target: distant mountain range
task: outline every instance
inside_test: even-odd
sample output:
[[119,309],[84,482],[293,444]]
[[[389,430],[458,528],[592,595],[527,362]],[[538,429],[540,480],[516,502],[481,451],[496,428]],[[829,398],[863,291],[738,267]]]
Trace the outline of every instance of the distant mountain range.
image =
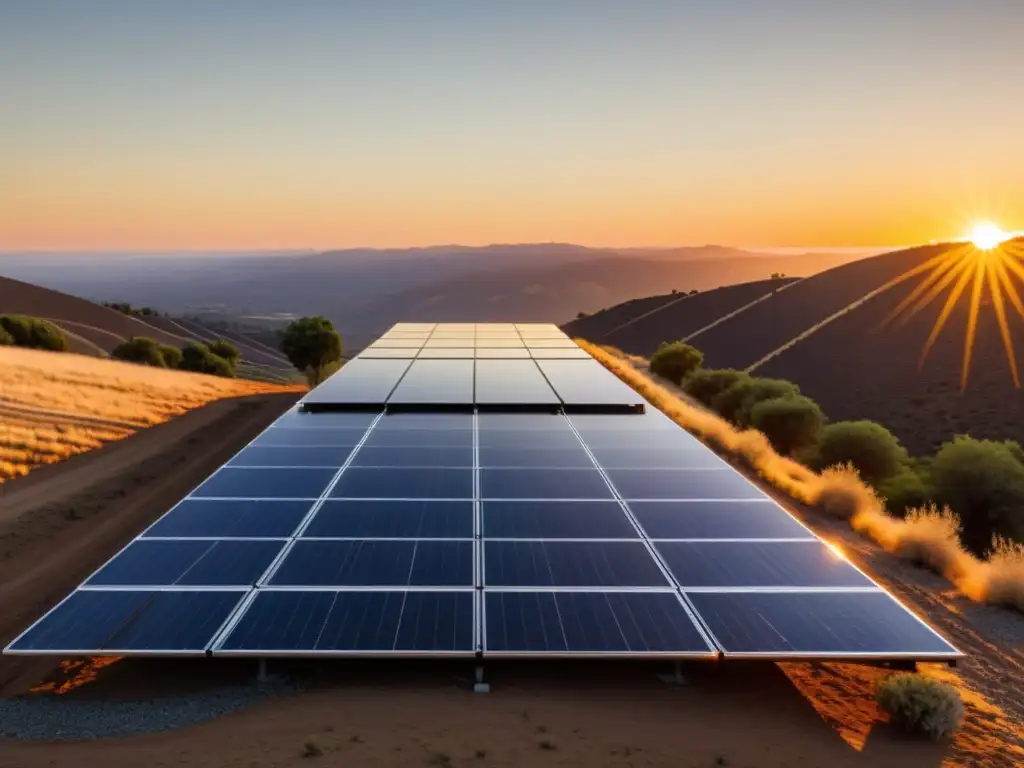
[[207,309],[227,314],[322,314],[332,319],[351,343],[362,344],[399,319],[478,322],[511,320],[566,322],[581,312],[591,313],[637,296],[709,288],[766,278],[773,272],[807,276],[859,257],[848,253],[784,255],[766,254],[715,245],[666,249],[596,249],[566,243],[493,245],[484,247],[448,246],[402,249],[352,249],[312,253],[265,253],[246,258],[238,254],[156,255],[131,259],[125,254],[80,256],[35,254],[0,254],[0,274],[99,301],[124,301],[178,314],[193,314]]

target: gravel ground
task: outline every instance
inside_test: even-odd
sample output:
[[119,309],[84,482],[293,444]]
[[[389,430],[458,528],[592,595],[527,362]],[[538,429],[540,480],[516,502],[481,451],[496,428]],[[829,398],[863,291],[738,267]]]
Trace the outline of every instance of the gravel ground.
[[75,700],[53,695],[31,695],[0,701],[0,736],[28,740],[87,740],[134,734],[163,731],[206,722],[254,704],[273,696],[297,692],[298,688],[291,683],[269,681],[259,685],[223,687],[184,696],[132,701],[97,701]]

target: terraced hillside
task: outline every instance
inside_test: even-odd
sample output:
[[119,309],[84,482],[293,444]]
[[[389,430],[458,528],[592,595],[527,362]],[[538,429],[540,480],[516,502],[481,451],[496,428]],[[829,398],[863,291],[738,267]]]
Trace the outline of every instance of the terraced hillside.
[[[989,290],[984,286],[967,388],[960,388],[970,289],[957,305],[920,371],[919,356],[942,310],[948,289],[907,322],[877,327],[925,278],[925,273],[879,292],[890,281],[959,245],[941,244],[894,252],[837,267],[795,283],[699,334],[691,342],[705,352],[705,366],[750,369],[759,375],[795,380],[806,394],[817,400],[832,419],[869,418],[887,425],[913,452],[928,452],[960,432],[991,439],[1019,439],[1024,432],[1024,393],[1014,385]],[[686,338],[688,299],[601,339],[634,354],[649,355],[662,341]],[[1018,361],[1024,360],[1024,323],[1008,302],[1008,325]],[[583,329],[571,323],[568,331],[587,337]]]
[[598,343],[613,345],[634,354],[650,356],[662,341],[683,339],[699,332],[713,322],[795,282],[796,277],[777,280],[765,280],[724,287],[692,295],[670,294],[633,300],[563,325],[565,332]]
[[102,358],[108,356],[117,345],[133,336],[151,337],[163,344],[180,347],[192,341],[206,342],[225,337],[236,345],[243,355],[238,374],[248,377],[284,381],[294,378],[295,372],[287,359],[281,354],[239,334],[230,334],[206,328],[200,324],[156,316],[141,319],[68,294],[0,276],[0,314],[20,314],[45,318],[60,327],[67,337],[70,351]]

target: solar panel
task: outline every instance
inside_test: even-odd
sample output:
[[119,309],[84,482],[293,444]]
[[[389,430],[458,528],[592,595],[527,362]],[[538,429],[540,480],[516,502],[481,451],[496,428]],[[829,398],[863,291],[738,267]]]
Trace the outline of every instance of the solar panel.
[[640,407],[644,401],[552,325],[399,324],[275,422],[8,646],[11,653],[308,656],[312,655],[627,656],[897,659],[953,659],[959,652],[757,487],[661,413]]

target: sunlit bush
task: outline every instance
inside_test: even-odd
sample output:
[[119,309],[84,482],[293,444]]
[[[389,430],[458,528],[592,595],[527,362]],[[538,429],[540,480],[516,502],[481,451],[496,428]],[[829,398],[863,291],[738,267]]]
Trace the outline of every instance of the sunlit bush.
[[959,693],[953,686],[917,673],[901,673],[890,676],[879,683],[876,692],[876,699],[883,710],[889,714],[893,722],[911,732],[925,735],[936,740],[950,736],[959,726],[963,719],[964,709]]

